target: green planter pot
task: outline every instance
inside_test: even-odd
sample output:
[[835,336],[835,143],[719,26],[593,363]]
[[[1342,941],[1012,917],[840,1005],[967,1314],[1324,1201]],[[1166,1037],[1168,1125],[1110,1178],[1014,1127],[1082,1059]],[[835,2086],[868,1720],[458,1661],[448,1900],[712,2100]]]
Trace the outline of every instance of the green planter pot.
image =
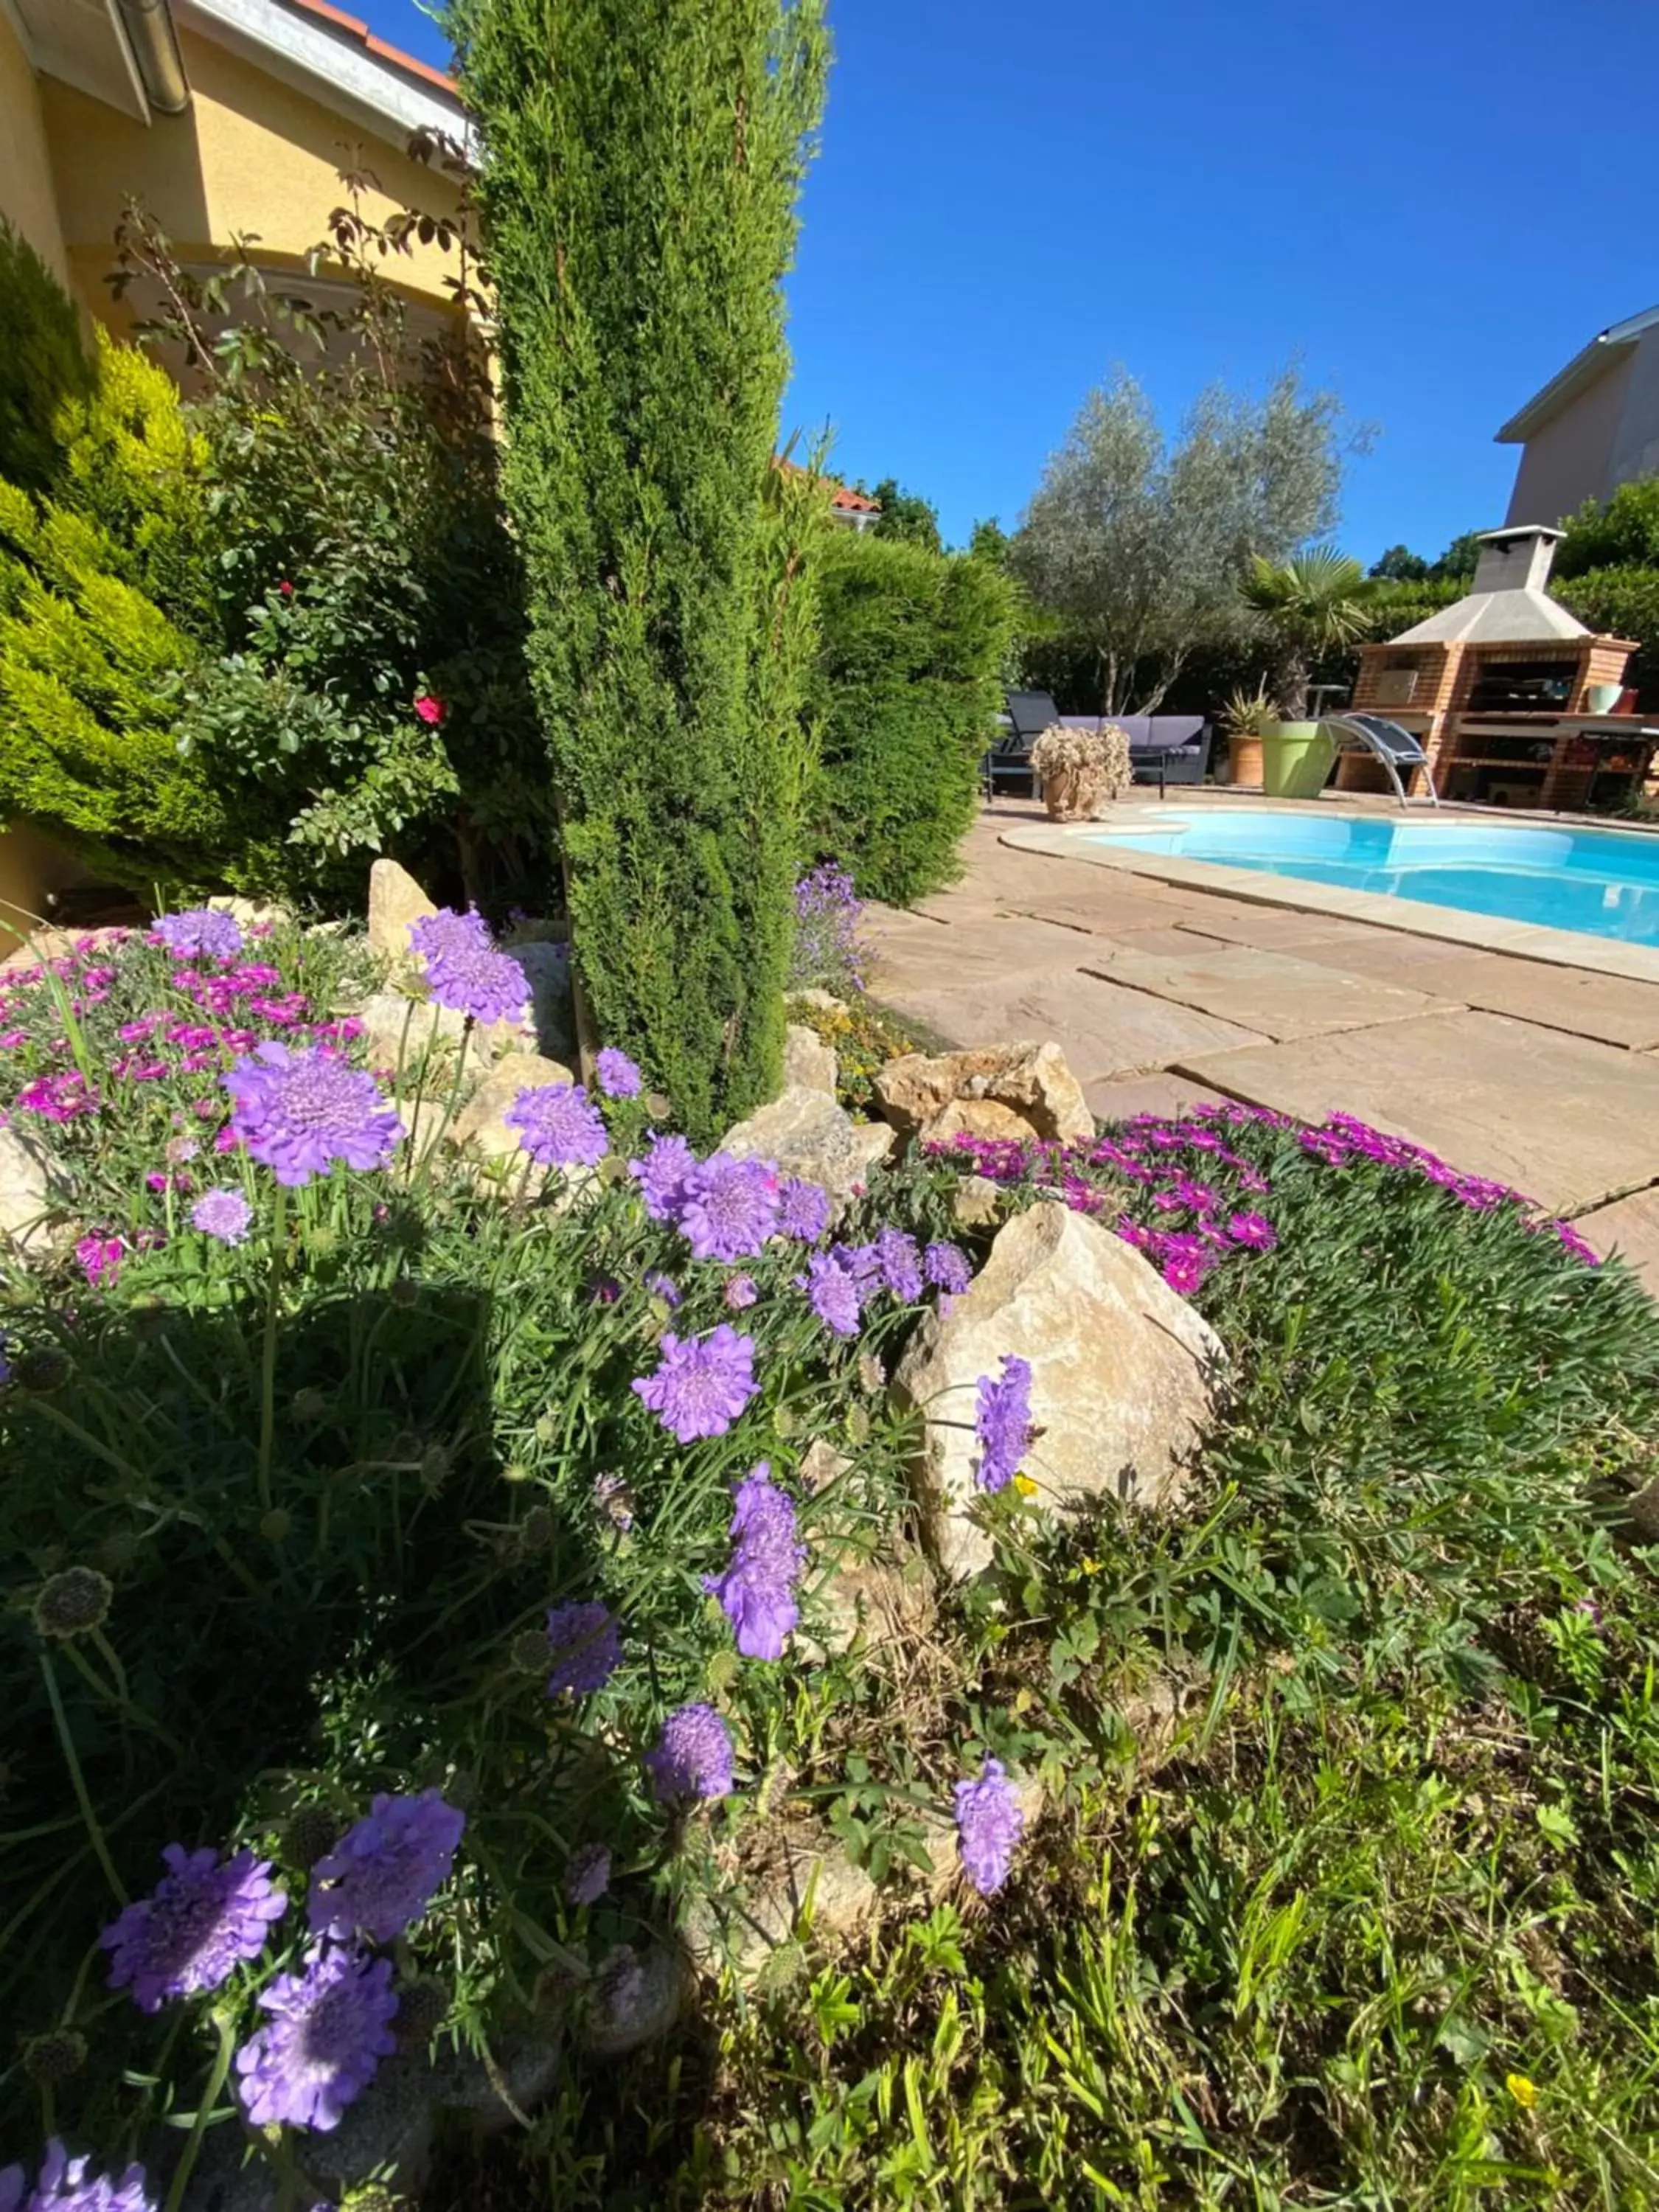
[[1308,799],[1316,798],[1323,787],[1335,757],[1335,748],[1319,722],[1297,721],[1268,725],[1262,732],[1264,793],[1274,798]]

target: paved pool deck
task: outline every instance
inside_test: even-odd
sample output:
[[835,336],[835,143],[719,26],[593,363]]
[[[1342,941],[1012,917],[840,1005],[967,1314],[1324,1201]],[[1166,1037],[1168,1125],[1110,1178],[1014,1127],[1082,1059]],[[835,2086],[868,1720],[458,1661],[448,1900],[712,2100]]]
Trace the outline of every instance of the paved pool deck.
[[[941,1041],[959,1044],[1048,1037],[1060,1043],[1098,1117],[1178,1109],[1201,1097],[1230,1097],[1316,1120],[1340,1109],[1431,1148],[1466,1170],[1506,1181],[1576,1223],[1598,1250],[1621,1249],[1659,1295],[1659,955],[1552,930],[1530,932],[1393,900],[1337,910],[1311,886],[1170,862],[1150,871],[1050,824],[1036,804],[1002,799],[983,809],[963,848],[962,881],[908,910],[872,908],[875,996]],[[1239,804],[1224,795],[1181,793],[1180,805]],[[1136,793],[1119,813],[1160,803]],[[1363,799],[1349,811],[1395,811]]]

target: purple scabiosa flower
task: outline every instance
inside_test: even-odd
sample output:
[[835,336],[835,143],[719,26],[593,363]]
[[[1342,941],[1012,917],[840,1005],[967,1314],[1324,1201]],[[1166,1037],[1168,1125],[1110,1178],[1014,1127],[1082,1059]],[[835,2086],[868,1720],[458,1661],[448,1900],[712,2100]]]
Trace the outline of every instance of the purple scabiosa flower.
[[80,1239],[75,1246],[76,1258],[89,1285],[95,1288],[108,1285],[112,1286],[118,1278],[125,1255],[124,1243],[119,1237],[104,1237],[93,1232]]
[[738,1335],[729,1324],[722,1323],[703,1340],[682,1339],[666,1331],[661,1340],[662,1361],[653,1376],[635,1379],[630,1388],[681,1443],[725,1435],[757,1390],[753,1371],[754,1346],[751,1339]]
[[642,1285],[649,1296],[659,1298],[672,1310],[678,1308],[683,1302],[683,1295],[677,1283],[661,1270],[648,1271],[642,1279]]
[[739,1273],[728,1279],[722,1291],[723,1302],[729,1310],[744,1310],[754,1305],[759,1297],[758,1289],[752,1276]]
[[239,1245],[246,1241],[252,1210],[242,1191],[223,1187],[204,1194],[191,1208],[191,1219],[193,1228],[228,1245]]
[[906,1304],[919,1301],[922,1292],[922,1276],[921,1257],[915,1238],[901,1230],[891,1226],[878,1232],[874,1244],[882,1281],[893,1296]]
[[809,1257],[807,1275],[803,1279],[813,1314],[832,1333],[843,1338],[855,1337],[860,1331],[861,1306],[858,1283],[836,1252],[814,1252]]
[[568,1602],[549,1610],[545,1622],[551,1668],[547,1685],[547,1696],[554,1697],[567,1690],[578,1696],[603,1690],[623,1660],[618,1624],[604,1602],[589,1601]]
[[462,914],[447,908],[409,926],[410,949],[422,958],[431,997],[439,1005],[484,1024],[522,1019],[529,1000],[529,987],[523,969],[510,956],[495,948],[487,923],[475,910]]
[[321,1944],[307,1952],[301,1973],[278,1975],[258,1998],[258,2006],[270,2018],[236,2054],[240,2100],[254,2126],[289,2124],[331,2131],[397,2046],[390,2024],[399,2005],[390,1957],[372,1958],[353,1945]]
[[605,1156],[609,1143],[603,1121],[582,1085],[552,1085],[523,1090],[502,1117],[507,1127],[518,1130],[520,1145],[539,1166],[562,1168],[597,1164]]
[[946,1242],[935,1242],[928,1243],[924,1257],[924,1272],[928,1283],[953,1296],[965,1292],[972,1279],[971,1265],[966,1255],[955,1244]]
[[434,1788],[411,1796],[375,1795],[369,1813],[357,1820],[313,1869],[307,1910],[312,1931],[344,1942],[360,1934],[376,1942],[390,1942],[419,1917],[452,1870],[455,1850],[466,1823],[464,1813],[447,1803]]
[[679,1224],[695,1258],[730,1262],[758,1255],[777,1225],[780,1176],[771,1164],[718,1152],[694,1169],[686,1180],[679,1212]]
[[696,1166],[696,1158],[687,1140],[678,1134],[651,1135],[645,1155],[629,1163],[629,1171],[639,1186],[647,1212],[651,1218],[662,1223],[678,1220],[688,1181]]
[[809,1244],[817,1243],[827,1230],[831,1209],[830,1197],[822,1186],[806,1179],[787,1177],[781,1187],[777,1230],[782,1236]]
[[131,1903],[100,1935],[100,1944],[112,1954],[109,1980],[112,1988],[130,1988],[139,2009],[154,2014],[167,2000],[218,1989],[239,1964],[260,1955],[269,1928],[287,1911],[288,1896],[270,1881],[270,1864],[245,1850],[222,1862],[210,1846],[191,1852],[173,1843],[161,1854],[169,1871],[149,1897]]
[[1012,1854],[1022,1836],[1025,1819],[1000,1759],[987,1758],[977,1780],[965,1779],[956,1784],[954,1793],[960,1857],[969,1880],[982,1896],[993,1895],[1006,1881]]
[[204,907],[159,916],[153,924],[151,934],[177,957],[204,956],[223,960],[232,959],[243,949],[243,932],[232,915]]
[[1000,1378],[981,1376],[977,1382],[975,1429],[981,1452],[974,1467],[974,1479],[980,1490],[994,1493],[1005,1488],[1016,1474],[1031,1440],[1032,1429],[1030,1401],[1032,1371],[1029,1362],[1014,1355],[1003,1357]]
[[656,1797],[664,1803],[687,1798],[716,1799],[731,1794],[733,1785],[733,1747],[727,1726],[715,1709],[704,1703],[690,1703],[678,1709],[666,1717],[658,1744],[644,1759]]
[[596,1055],[595,1072],[599,1088],[611,1098],[619,1100],[631,1099],[640,1095],[642,1086],[641,1071],[628,1054],[615,1048],[604,1048]]
[[869,1304],[884,1286],[881,1255],[874,1242],[851,1246],[837,1243],[830,1250],[856,1285],[861,1306]]
[[300,1188],[341,1159],[354,1170],[367,1170],[385,1165],[404,1133],[398,1113],[383,1097],[372,1075],[357,1071],[326,1047],[293,1048],[270,1041],[239,1060],[221,1079],[234,1102],[230,1131],[253,1159],[271,1168],[278,1183]]
[[565,1893],[569,1903],[581,1907],[594,1905],[606,1892],[610,1884],[611,1860],[610,1850],[602,1844],[593,1843],[580,1847],[569,1857],[565,1881]]
[[156,2212],[157,2199],[149,2193],[142,2166],[132,2162],[118,2178],[92,2174],[88,2156],[71,2158],[60,2139],[54,2137],[48,2141],[34,2190],[24,2199],[25,2178],[22,2167],[14,2165],[0,2172],[0,2212]]
[[750,1659],[775,1660],[782,1657],[786,1639],[799,1618],[794,1589],[808,1551],[798,1540],[794,1503],[771,1481],[769,1463],[763,1460],[735,1490],[731,1533],[735,1548],[724,1575],[705,1578],[704,1588],[716,1597],[735,1629],[738,1651]]
[[1261,1213],[1241,1210],[1231,1214],[1226,1224],[1226,1233],[1231,1243],[1248,1249],[1262,1251],[1273,1250],[1278,1243],[1278,1235],[1272,1224]]

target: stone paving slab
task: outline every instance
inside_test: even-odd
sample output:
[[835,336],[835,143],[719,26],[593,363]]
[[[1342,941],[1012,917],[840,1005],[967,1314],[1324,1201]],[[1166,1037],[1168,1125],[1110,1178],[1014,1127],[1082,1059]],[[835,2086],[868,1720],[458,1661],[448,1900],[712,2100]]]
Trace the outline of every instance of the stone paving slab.
[[1075,968],[1094,941],[1083,933],[1048,923],[991,916],[943,923],[872,910],[866,933],[875,954],[875,985],[882,992],[884,975],[902,980],[905,988],[951,988],[982,980],[991,981],[1034,971]]
[[1439,1013],[1385,1026],[1207,1055],[1183,1055],[1174,1071],[1237,1097],[1316,1122],[1340,1109],[1430,1148],[1465,1170],[1504,1181],[1554,1212],[1577,1213],[1649,1183],[1659,1167],[1659,1060],[1482,1012]]
[[1145,928],[1166,927],[1188,920],[1194,903],[1167,899],[1154,902],[1141,896],[1137,890],[1109,885],[1100,892],[1087,887],[1073,892],[1051,888],[1047,894],[1018,892],[1004,902],[1003,910],[1087,932],[1116,935]]
[[1297,958],[1358,974],[1370,975],[1389,979],[1416,969],[1410,978],[1413,987],[1433,991],[1437,988],[1431,971],[1446,963],[1465,961],[1473,957],[1468,946],[1446,939],[1418,937],[1401,932],[1375,929],[1362,924],[1336,924],[1332,927],[1341,933],[1298,942],[1294,948]]
[[1438,1010],[1442,1002],[1419,991],[1322,967],[1289,955],[1247,945],[1202,949],[1202,939],[1194,939],[1192,950],[1182,957],[1160,957],[1133,951],[1112,955],[1106,962],[1094,951],[1080,963],[1085,973],[1108,975],[1111,981],[1226,1018],[1278,1040],[1305,1037],[1403,1020]]
[[1339,916],[1286,908],[1255,904],[1219,893],[1206,894],[1189,886],[1181,886],[1188,909],[1182,925],[1200,934],[1211,935],[1227,943],[1270,950],[1323,941],[1339,934],[1345,926]]
[[1412,981],[1437,996],[1632,1049],[1649,1050],[1659,1046],[1659,986],[1486,952],[1466,952],[1455,959],[1438,961],[1413,975]]
[[1085,1085],[1085,1100],[1098,1120],[1104,1121],[1123,1121],[1141,1113],[1180,1117],[1198,1103],[1217,1098],[1217,1091],[1166,1073],[1139,1076],[1109,1078]]
[[1580,1217],[1575,1225],[1589,1243],[1604,1258],[1617,1249],[1654,1295],[1659,1296],[1659,1190],[1648,1188]]
[[951,988],[918,987],[907,976],[902,989],[877,989],[884,1002],[952,1044],[963,1047],[994,1042],[1051,1039],[1059,1044],[1074,1075],[1085,1085],[1100,1078],[1161,1068],[1184,1054],[1200,1054],[1262,1043],[1260,1033],[1206,1013],[1079,974],[1052,972]]

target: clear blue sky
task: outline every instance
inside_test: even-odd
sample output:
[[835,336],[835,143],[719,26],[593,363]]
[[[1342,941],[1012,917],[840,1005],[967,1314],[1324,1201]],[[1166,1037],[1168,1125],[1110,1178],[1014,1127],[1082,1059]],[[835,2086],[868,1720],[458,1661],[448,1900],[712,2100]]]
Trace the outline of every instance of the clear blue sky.
[[[1208,380],[1258,386],[1291,355],[1380,431],[1375,451],[1352,469],[1340,538],[1366,561],[1401,539],[1432,556],[1456,532],[1502,521],[1518,450],[1492,444],[1498,424],[1601,327],[1659,301],[1650,117],[1659,88],[1659,12],[1633,0],[830,0],[837,49],[821,155],[806,189],[799,264],[790,284],[794,368],[785,423],[836,428],[835,466],[848,477],[894,476],[937,502],[948,538],[993,513],[1012,526],[1087,386],[1121,362],[1170,426]],[[385,36],[437,61],[446,48],[412,0],[349,0]]]

